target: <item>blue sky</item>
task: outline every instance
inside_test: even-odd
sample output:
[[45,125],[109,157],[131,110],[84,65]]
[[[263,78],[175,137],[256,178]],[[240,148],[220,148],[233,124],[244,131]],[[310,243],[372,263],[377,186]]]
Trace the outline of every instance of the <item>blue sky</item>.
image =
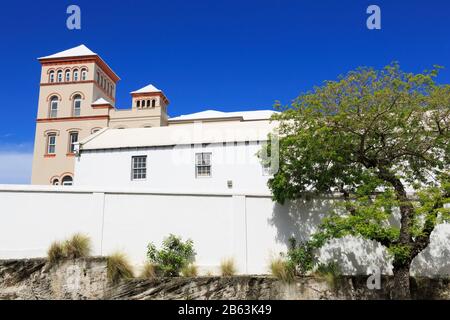
[[[131,106],[129,92],[150,83],[165,91],[171,102],[168,113],[173,116],[209,109],[228,111],[271,108],[276,99],[286,104],[300,93],[359,66],[381,67],[393,61],[399,61],[403,69],[410,71],[421,71],[435,64],[446,66],[438,80],[443,83],[450,83],[450,0],[409,0],[369,1],[357,0],[271,1],[219,0],[197,1],[166,0],[146,1],[67,1],[3,1],[0,8],[0,53],[3,63],[0,91],[2,114],[0,121],[0,183],[23,183],[29,180],[39,86],[40,66],[36,58],[83,44],[101,55],[122,79],[118,84],[117,103],[122,109]],[[71,4],[79,5],[82,13],[82,29],[74,31],[66,29],[66,8]],[[382,30],[367,30],[366,25],[366,8],[373,3],[381,7]]]

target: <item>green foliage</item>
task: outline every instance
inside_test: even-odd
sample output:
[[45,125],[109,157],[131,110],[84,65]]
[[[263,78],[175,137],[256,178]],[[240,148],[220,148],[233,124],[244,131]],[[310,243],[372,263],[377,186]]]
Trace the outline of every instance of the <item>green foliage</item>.
[[[438,69],[420,74],[414,74],[402,72],[397,64],[393,64],[379,71],[368,68],[360,68],[347,74],[336,81],[327,81],[324,85],[298,97],[289,107],[276,106],[283,112],[273,117],[279,122],[279,151],[280,165],[279,170],[269,182],[275,200],[283,204],[284,200],[299,198],[305,191],[320,192],[337,191],[355,193],[358,188],[376,189],[382,184],[391,183],[385,179],[393,175],[412,183],[428,184],[428,174],[448,171],[449,164],[450,116],[450,85],[439,86],[434,81]],[[269,143],[266,147],[269,154],[271,147]]]
[[286,283],[291,283],[295,277],[295,269],[292,264],[289,263],[285,260],[281,258],[277,258],[277,259],[272,260],[269,267],[272,275],[277,278],[277,279]]
[[312,242],[304,242],[297,244],[296,238],[289,238],[290,245],[286,257],[291,269],[295,270],[295,272],[301,275],[305,275],[309,271],[313,269],[316,263],[314,252],[315,247]]
[[121,280],[133,279],[133,271],[132,267],[127,258],[126,255],[120,252],[117,252],[107,257],[107,277],[110,282],[115,283],[119,282]]
[[193,245],[193,241],[189,239],[184,243],[181,238],[171,234],[163,240],[162,249],[157,251],[155,244],[151,243],[148,246],[147,256],[149,261],[157,265],[161,270],[164,276],[178,276],[182,268],[186,266],[193,261],[196,254]]
[[340,269],[339,265],[335,262],[330,262],[325,264],[323,263],[319,263],[316,269],[314,274],[319,277],[324,278],[330,287],[335,288],[336,288],[337,284],[337,282],[341,279],[342,275],[341,269]]
[[223,276],[232,276],[236,274],[236,268],[235,264],[234,259],[230,258],[222,261],[220,267],[222,277]]

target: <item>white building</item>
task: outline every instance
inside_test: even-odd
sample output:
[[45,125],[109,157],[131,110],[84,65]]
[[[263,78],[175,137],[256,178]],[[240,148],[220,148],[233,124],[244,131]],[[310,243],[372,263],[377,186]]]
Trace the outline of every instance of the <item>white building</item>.
[[106,128],[80,142],[78,156],[75,161],[75,185],[84,186],[125,187],[155,189],[161,189],[170,191],[183,190],[218,192],[229,191],[259,193],[267,194],[268,169],[263,166],[257,155],[276,125],[268,120],[274,111],[255,111],[226,113],[215,111],[206,111],[190,115],[169,119],[169,125],[160,127],[119,129]]

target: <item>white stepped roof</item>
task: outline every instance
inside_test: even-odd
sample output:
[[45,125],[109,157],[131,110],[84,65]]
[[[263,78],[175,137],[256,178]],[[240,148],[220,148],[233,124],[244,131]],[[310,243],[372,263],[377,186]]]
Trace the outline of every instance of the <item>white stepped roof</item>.
[[227,112],[223,112],[215,110],[207,110],[205,111],[199,112],[191,114],[183,115],[176,117],[170,118],[169,121],[190,120],[203,119],[226,118],[237,117],[241,117],[245,120],[265,120],[269,119],[273,114],[278,112],[271,110],[263,110],[249,111]]
[[83,44],[76,47],[66,50],[47,56],[39,58],[40,59],[61,58],[68,57],[72,57],[89,56],[98,55],[92,51],[84,45]]
[[161,90],[160,90],[151,84],[148,85],[138,90],[131,92],[132,94],[135,93],[148,93],[161,92]]
[[101,98],[97,99],[94,103],[93,101],[92,105],[98,105],[111,104],[111,103],[103,98]]
[[103,131],[98,133],[95,137],[91,136],[80,142],[81,150],[113,149],[124,148],[184,145],[210,143],[228,143],[248,141],[266,141],[268,135],[276,127],[276,123],[267,121],[255,121],[251,122],[231,122],[199,123],[181,125],[146,128],[115,129],[107,128]]

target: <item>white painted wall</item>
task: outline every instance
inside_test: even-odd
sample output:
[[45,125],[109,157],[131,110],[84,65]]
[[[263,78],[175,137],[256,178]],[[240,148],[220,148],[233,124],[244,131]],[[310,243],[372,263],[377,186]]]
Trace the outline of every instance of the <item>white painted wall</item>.
[[[261,164],[256,154],[261,148],[261,144],[255,141],[247,145],[243,142],[239,142],[236,146],[232,143],[225,146],[218,144],[211,144],[205,147],[201,145],[179,145],[175,147],[153,147],[138,150],[120,149],[100,151],[84,151],[75,161],[75,179],[74,184],[78,186],[92,186],[146,188],[155,188],[169,190],[178,189],[209,192],[224,192],[236,190],[254,192],[269,192],[267,185],[268,176],[264,175]],[[195,153],[208,152],[212,153],[212,177],[195,177]],[[147,155],[147,179],[143,181],[132,181],[131,176],[131,157],[141,155]],[[227,185],[228,180],[233,180],[233,186],[230,190]]]
[[[153,242],[159,246],[163,238],[171,233],[193,240],[197,252],[196,263],[203,272],[208,270],[216,271],[222,259],[231,257],[235,259],[240,273],[261,274],[268,273],[268,265],[271,258],[286,250],[289,237],[294,236],[300,240],[306,240],[329,209],[332,199],[299,200],[282,206],[273,203],[269,194],[248,194],[228,192],[165,192],[161,190],[104,188],[88,189],[83,187],[0,185],[0,259],[11,258],[24,258],[45,256],[47,249],[53,240],[61,240],[76,232],[83,232],[91,237],[95,255],[107,255],[117,250],[125,251],[136,265],[140,265],[145,261],[147,243]],[[325,261],[339,261],[344,271],[349,274],[366,272],[374,264],[380,267],[384,273],[390,273],[390,265],[384,249],[375,243],[353,238],[333,241],[321,250],[320,260]],[[433,234],[430,247],[414,260],[413,273],[425,275],[450,275],[450,224],[439,225]]]

